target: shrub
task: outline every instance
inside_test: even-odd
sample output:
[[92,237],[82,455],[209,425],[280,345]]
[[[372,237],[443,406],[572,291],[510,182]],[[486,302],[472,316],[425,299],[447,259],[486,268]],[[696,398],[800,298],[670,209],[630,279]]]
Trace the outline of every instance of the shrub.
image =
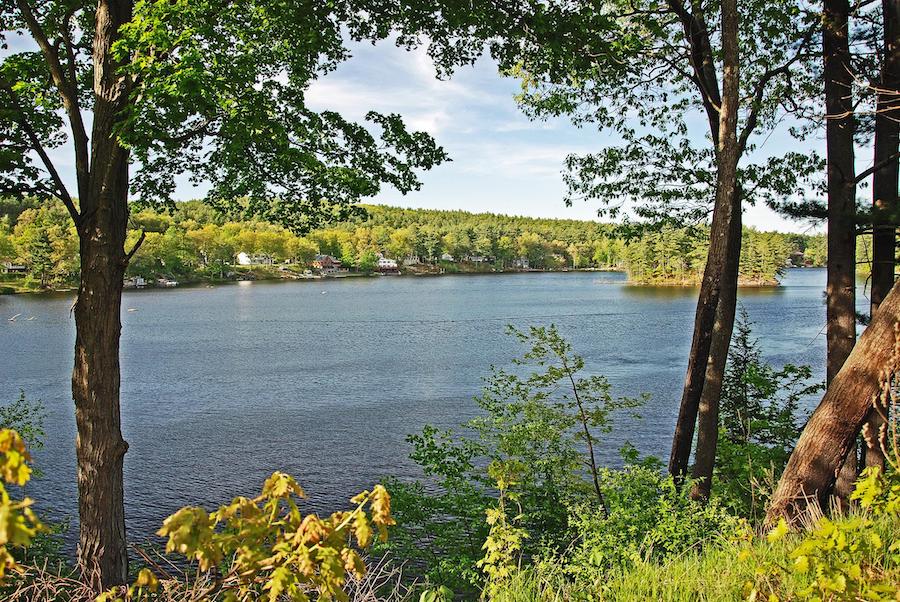
[[508,369],[493,369],[477,402],[483,414],[465,423],[459,431],[442,431],[430,426],[408,439],[414,447],[410,457],[421,466],[429,482],[408,484],[391,483],[399,523],[389,548],[396,557],[410,559],[432,582],[461,591],[478,591],[483,579],[475,567],[482,556],[481,543],[489,536],[484,513],[495,504],[494,480],[486,470],[492,465],[517,465],[515,484],[509,486],[509,495],[514,495],[522,510],[517,526],[529,534],[522,551],[527,557],[562,550],[574,539],[569,527],[569,508],[578,504],[606,511],[595,452],[602,434],[611,431],[611,414],[637,407],[642,400],[613,397],[609,383],[602,376],[584,375],[585,364],[554,327],[532,327],[525,332],[509,327],[509,333],[526,346],[526,352]]
[[595,582],[613,570],[622,569],[639,562],[662,563],[692,550],[697,551],[707,543],[734,537],[743,528],[741,522],[729,514],[714,501],[704,504],[691,500],[687,493],[689,487],[677,488],[671,475],[663,475],[654,463],[645,461],[644,465],[631,465],[619,470],[602,470],[602,486],[609,511],[604,514],[589,506],[575,506],[570,519],[572,530],[579,535],[578,543],[565,559],[566,571],[580,581]]
[[0,434],[0,584],[8,571],[20,568],[12,553],[13,549],[28,547],[35,535],[43,529],[42,524],[31,509],[33,502],[29,497],[19,500],[12,499],[4,484],[23,487],[31,478],[31,470],[28,464],[30,457],[24,440],[17,432],[10,429],[1,429]]
[[[300,485],[289,475],[275,471],[265,482],[260,496],[252,499],[241,497],[211,513],[196,507],[184,507],[166,519],[158,534],[167,538],[166,553],[174,552],[194,562],[200,574],[211,574],[206,590],[192,593],[192,600],[246,601],[264,599],[274,602],[283,598],[301,602],[309,599],[314,591],[319,601],[349,599],[344,589],[349,576],[362,577],[366,568],[356,548],[351,545],[351,536],[358,548],[365,549],[371,544],[376,530],[383,541],[387,536],[387,527],[394,524],[390,509],[390,498],[385,488],[379,485],[354,497],[351,501],[355,506],[352,510],[337,512],[324,519],[314,514],[302,515],[296,501],[306,497]],[[124,591],[116,589],[104,593],[96,602],[110,602],[124,595],[125,599],[143,599],[155,593],[160,585],[157,576],[148,569],[142,569],[133,585]]]
[[800,431],[803,418],[798,408],[800,401],[822,390],[822,384],[810,384],[812,373],[809,366],[786,365],[778,369],[764,362],[758,341],[752,337],[752,324],[745,309],[741,307],[729,353],[720,402],[720,422],[713,487],[714,494],[731,512],[756,522],[760,519],[772,490],[786,464]]

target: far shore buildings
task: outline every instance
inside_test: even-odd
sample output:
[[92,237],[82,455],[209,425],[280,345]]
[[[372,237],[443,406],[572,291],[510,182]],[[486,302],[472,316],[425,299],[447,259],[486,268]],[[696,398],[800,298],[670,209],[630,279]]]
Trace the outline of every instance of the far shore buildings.
[[0,267],[0,271],[4,274],[17,274],[26,273],[27,269],[25,265],[20,265],[9,262],[4,262]]
[[238,265],[248,266],[251,265],[273,265],[274,261],[270,256],[264,254],[252,255],[242,251],[238,253],[236,257]]
[[323,274],[330,274],[348,270],[343,266],[341,261],[329,255],[323,254],[317,254],[311,264],[313,268],[318,270]]
[[387,258],[379,254],[380,255],[378,259],[377,266],[378,271],[383,272],[396,272],[399,268],[398,264],[396,260]]

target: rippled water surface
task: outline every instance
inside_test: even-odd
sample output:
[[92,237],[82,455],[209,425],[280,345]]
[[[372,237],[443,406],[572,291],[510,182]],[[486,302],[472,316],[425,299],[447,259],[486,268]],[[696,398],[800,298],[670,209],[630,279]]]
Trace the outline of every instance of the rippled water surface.
[[[252,494],[273,469],[296,474],[318,508],[332,508],[385,475],[416,476],[404,437],[427,423],[450,426],[475,413],[473,398],[491,364],[504,365],[519,349],[504,332],[505,325],[556,324],[585,358],[590,371],[607,375],[619,395],[652,394],[641,421],[623,423],[602,449],[606,460],[613,463],[626,437],[643,451],[665,455],[670,442],[690,339],[697,290],[629,287],[620,273],[561,273],[428,278],[402,277],[280,283],[244,283],[205,288],[126,292],[123,301],[122,406],[124,435],[130,446],[125,463],[128,535],[137,542],[147,538],[171,511],[186,504],[217,505],[238,494]],[[58,517],[76,514],[73,406],[68,388],[75,340],[71,295],[41,296],[0,296],[0,400],[11,400],[22,390],[48,407],[47,446],[35,457],[45,476],[28,487],[44,511]],[[811,363],[821,378],[824,359],[824,270],[790,270],[781,287],[745,290],[740,294],[771,362]],[[14,323],[5,318],[22,313]]]

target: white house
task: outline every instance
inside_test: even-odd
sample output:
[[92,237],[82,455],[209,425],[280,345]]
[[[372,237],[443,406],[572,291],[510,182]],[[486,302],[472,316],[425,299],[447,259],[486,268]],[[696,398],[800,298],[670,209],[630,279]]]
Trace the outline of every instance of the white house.
[[440,258],[442,261],[446,261],[453,262],[454,258],[451,254],[447,253],[443,253]]
[[273,265],[273,259],[267,255],[250,255],[243,251],[238,253],[236,257],[238,265],[242,265],[246,266],[251,265]]
[[2,273],[6,274],[21,273],[25,273],[27,270],[26,266],[22,265],[14,264],[10,262],[6,262],[2,264]]
[[378,257],[377,269],[380,271],[395,271],[398,269],[398,265],[395,260],[382,257]]
[[513,261],[513,267],[520,269],[529,269],[529,262],[528,258],[524,257],[520,257]]

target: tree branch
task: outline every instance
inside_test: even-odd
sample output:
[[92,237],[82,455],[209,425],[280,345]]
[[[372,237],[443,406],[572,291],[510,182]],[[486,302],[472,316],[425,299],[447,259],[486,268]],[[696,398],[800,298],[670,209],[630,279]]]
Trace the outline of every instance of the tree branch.
[[60,198],[66,207],[76,226],[80,226],[81,216],[72,199],[63,181],[40,141],[36,133],[29,122],[13,89],[8,83],[2,81],[2,87],[9,97],[15,110],[15,120],[30,142],[33,150],[37,153],[54,183]]
[[143,230],[141,230],[140,236],[130,251],[126,253],[124,260],[125,267],[127,266],[132,258],[140,248],[146,237],[146,232]]
[[739,137],[739,145],[740,153],[744,151],[749,137],[755,129],[758,122],[759,109],[767,86],[776,76],[789,74],[792,65],[805,55],[805,49],[818,29],[817,25],[809,28],[803,38],[797,51],[789,60],[778,67],[765,71],[758,81],[754,89],[753,99],[748,117]]
[[700,92],[703,105],[707,114],[716,153],[718,153],[719,123],[719,108],[721,104],[721,100],[709,36],[706,25],[696,15],[691,13],[680,0],[668,0],[668,4],[671,9],[679,18],[690,48],[690,60],[695,76],[694,80]]
[[77,77],[76,56],[71,35],[71,21],[75,13],[75,9],[71,8],[66,13],[62,21],[61,26],[62,31],[61,36],[66,52],[69,81],[72,87],[75,88],[77,84]]
[[[77,87],[77,81],[68,81],[64,74],[57,50],[51,45],[45,32],[41,26],[27,0],[16,0],[17,5],[28,28],[43,53],[55,85],[59,92],[65,109],[69,119],[72,132],[76,158],[76,170],[80,197],[84,198],[88,195],[89,173],[89,160],[88,139],[78,100]],[[64,23],[64,28],[67,32],[68,25]],[[74,63],[70,66],[74,68]]]
[[858,184],[860,182],[891,163],[897,161],[900,156],[900,151],[898,151],[857,175],[854,183]]

